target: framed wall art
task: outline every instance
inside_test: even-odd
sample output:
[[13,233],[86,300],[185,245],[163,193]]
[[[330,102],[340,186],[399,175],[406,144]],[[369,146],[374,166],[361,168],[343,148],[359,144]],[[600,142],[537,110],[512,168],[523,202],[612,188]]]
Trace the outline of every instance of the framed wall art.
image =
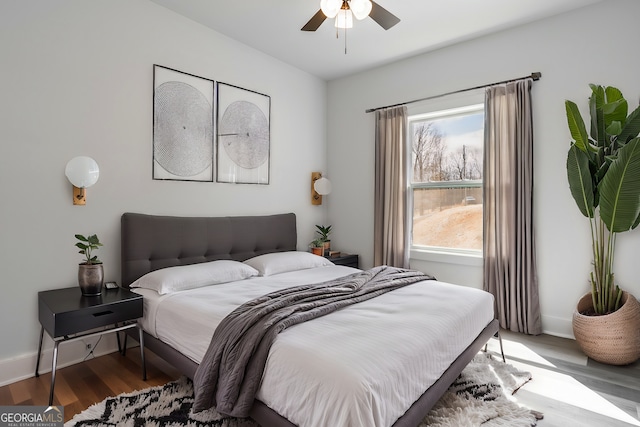
[[153,179],[164,180],[199,181],[213,182],[215,174],[214,113],[214,81],[154,64],[153,134]]
[[270,97],[266,95],[224,83],[217,83],[217,182],[230,183],[269,184],[270,144]]

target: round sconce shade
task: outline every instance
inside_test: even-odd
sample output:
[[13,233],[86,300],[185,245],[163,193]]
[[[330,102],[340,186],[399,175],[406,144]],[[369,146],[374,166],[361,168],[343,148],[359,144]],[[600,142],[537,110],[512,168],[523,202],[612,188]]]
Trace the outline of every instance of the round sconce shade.
[[98,181],[99,175],[99,167],[95,160],[89,157],[83,156],[79,156],[70,160],[67,164],[65,170],[65,175],[73,186],[80,188],[87,188],[93,185]]
[[322,178],[317,179],[314,184],[314,188],[317,193],[324,196],[330,194],[332,187],[331,181],[324,177],[320,177]]

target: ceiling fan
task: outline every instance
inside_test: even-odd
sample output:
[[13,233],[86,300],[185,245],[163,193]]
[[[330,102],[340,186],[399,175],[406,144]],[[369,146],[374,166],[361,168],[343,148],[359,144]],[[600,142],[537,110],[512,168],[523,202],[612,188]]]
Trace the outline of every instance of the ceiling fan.
[[385,30],[389,29],[398,23],[400,19],[372,0],[321,0],[321,9],[302,27],[301,31],[316,31],[327,18],[336,18],[335,25],[338,28],[351,28],[353,25],[353,15],[356,19],[361,20],[369,16]]

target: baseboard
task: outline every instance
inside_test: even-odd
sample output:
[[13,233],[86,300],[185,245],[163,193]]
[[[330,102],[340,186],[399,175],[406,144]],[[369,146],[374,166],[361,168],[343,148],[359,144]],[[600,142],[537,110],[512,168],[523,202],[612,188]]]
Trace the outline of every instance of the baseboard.
[[573,333],[572,320],[570,319],[551,316],[547,316],[543,315],[542,318],[543,333],[559,337],[571,339],[575,339]]
[[[59,369],[82,362],[86,359],[96,357],[114,352],[118,350],[116,334],[104,334],[100,340],[96,337],[65,343],[61,343],[58,348],[58,358],[57,369]],[[35,368],[37,360],[37,351],[20,356],[4,360],[0,360],[0,387],[8,384],[35,376]],[[50,340],[45,333],[42,355],[40,362],[39,373],[41,374],[51,372],[52,367],[53,349],[53,344],[51,338]],[[87,348],[87,344],[91,344],[93,348],[93,354]]]

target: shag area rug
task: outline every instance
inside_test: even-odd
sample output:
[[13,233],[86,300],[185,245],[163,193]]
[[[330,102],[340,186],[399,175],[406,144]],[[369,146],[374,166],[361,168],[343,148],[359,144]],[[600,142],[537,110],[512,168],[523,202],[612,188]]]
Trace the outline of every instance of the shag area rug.
[[[523,385],[531,379],[531,373],[520,371],[510,365],[497,360],[487,353],[479,353],[461,374],[421,423],[419,427],[508,427],[534,427],[541,414],[519,406],[511,396]],[[257,423],[249,419],[241,419],[222,416],[213,409],[194,414],[190,412],[193,402],[193,388],[190,379],[183,377],[163,386],[154,387],[109,398],[90,407],[66,423],[64,427],[77,427],[86,426],[99,427],[114,426],[131,427],[140,426],[159,427],[164,426],[179,427],[202,427],[206,426],[225,427],[258,427]]]

